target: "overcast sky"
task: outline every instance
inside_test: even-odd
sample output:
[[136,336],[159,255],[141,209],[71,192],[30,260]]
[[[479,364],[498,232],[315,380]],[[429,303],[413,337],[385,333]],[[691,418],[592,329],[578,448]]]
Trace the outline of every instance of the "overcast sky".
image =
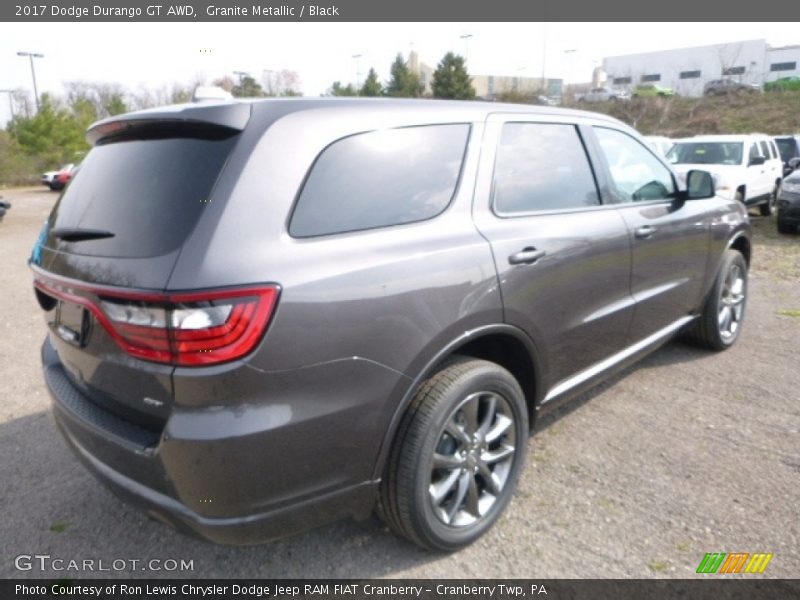
[[[154,88],[175,82],[187,84],[199,77],[210,81],[226,73],[245,70],[260,80],[264,70],[290,69],[299,73],[304,95],[317,95],[324,92],[334,80],[355,81],[357,67],[363,79],[369,67],[374,66],[382,80],[388,79],[389,66],[397,52],[417,51],[422,61],[434,66],[446,51],[468,52],[468,68],[471,74],[541,76],[544,54],[546,75],[573,81],[589,81],[593,66],[606,56],[763,38],[773,46],[800,44],[800,29],[793,23],[362,23],[73,23],[0,23],[0,89],[32,88],[28,59],[16,56],[17,51],[36,51],[46,56],[35,61],[38,90],[61,93],[63,81],[116,82],[134,91],[143,86]],[[7,94],[0,94],[0,124],[9,118]],[[466,42],[460,36],[472,34]]]

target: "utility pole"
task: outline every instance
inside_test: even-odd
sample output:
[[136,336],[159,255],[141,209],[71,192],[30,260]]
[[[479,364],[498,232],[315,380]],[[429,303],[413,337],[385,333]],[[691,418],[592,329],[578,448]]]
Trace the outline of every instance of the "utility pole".
[[42,58],[45,56],[40,53],[28,52],[24,52],[20,51],[16,53],[18,56],[27,57],[29,58],[32,76],[35,100],[36,104],[37,114],[39,111],[39,99],[37,85],[36,80],[34,63],[33,58]]

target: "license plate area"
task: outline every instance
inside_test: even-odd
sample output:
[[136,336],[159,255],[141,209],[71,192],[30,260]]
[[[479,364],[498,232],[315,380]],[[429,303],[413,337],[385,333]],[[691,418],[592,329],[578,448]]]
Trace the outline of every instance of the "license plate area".
[[83,306],[67,301],[59,300],[53,325],[55,331],[60,338],[69,343],[78,347],[84,346],[87,339],[90,321],[88,312]]

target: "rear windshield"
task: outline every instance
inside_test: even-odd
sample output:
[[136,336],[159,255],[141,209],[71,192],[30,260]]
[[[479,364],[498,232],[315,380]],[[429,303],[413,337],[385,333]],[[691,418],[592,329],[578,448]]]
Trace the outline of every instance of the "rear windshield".
[[[163,255],[179,247],[190,233],[207,203],[214,184],[237,138],[227,132],[221,138],[218,130],[211,140],[204,137],[159,137],[155,139],[131,139],[98,145],[87,156],[53,211],[49,223],[50,231],[57,229],[99,230],[113,233],[113,237],[62,243],[69,252],[96,256],[143,257]],[[58,240],[48,240],[48,245],[58,246]]]
[[668,161],[673,164],[706,164],[737,165],[741,164],[743,147],[742,142],[694,142],[690,143],[676,143],[667,154]]
[[798,147],[794,138],[776,138],[775,141],[778,147],[783,162],[787,162],[792,158],[798,156]]

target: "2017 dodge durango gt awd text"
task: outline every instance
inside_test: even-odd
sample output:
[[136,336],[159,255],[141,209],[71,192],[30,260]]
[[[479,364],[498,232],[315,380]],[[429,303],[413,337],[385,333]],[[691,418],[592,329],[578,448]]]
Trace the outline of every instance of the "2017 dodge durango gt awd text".
[[347,516],[364,517],[376,509],[394,531],[427,548],[451,551],[472,542],[494,523],[512,497],[535,417],[682,332],[711,349],[724,350],[736,341],[744,319],[750,251],[750,225],[742,202],[715,196],[711,175],[700,170],[687,172],[684,184],[630,127],[606,116],[554,108],[471,102],[341,99],[293,99],[190,104],[120,115],[94,124],[87,135],[94,147],[54,208],[31,255],[35,292],[49,326],[41,357],[57,425],[77,457],[118,494],[180,529],[223,543],[254,543]]

